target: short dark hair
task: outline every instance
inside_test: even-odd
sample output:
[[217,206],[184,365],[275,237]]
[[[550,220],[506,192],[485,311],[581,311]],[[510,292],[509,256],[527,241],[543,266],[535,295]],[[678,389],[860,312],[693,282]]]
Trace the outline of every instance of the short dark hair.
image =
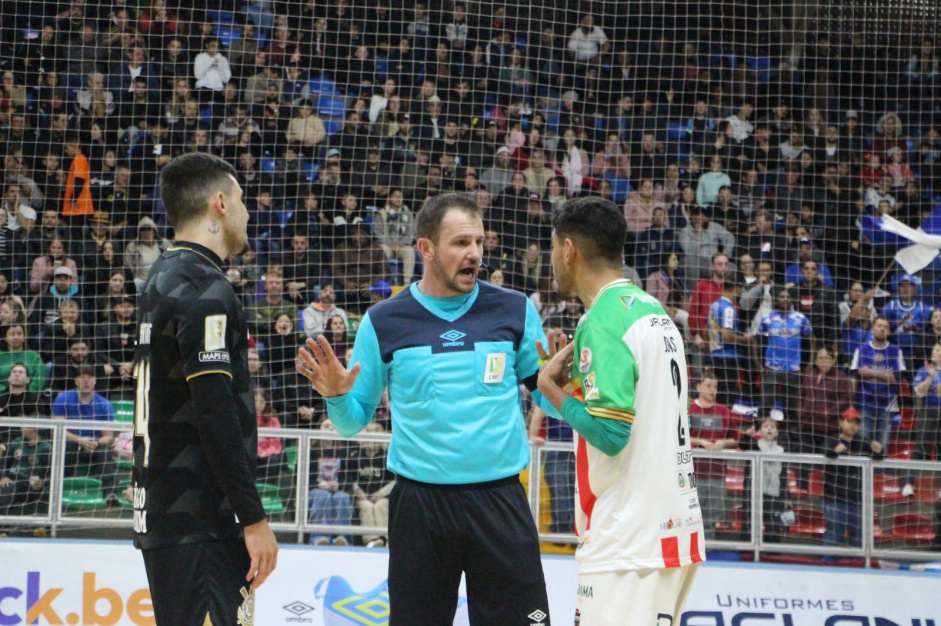
[[482,213],[475,201],[463,194],[457,193],[443,193],[434,197],[423,206],[416,219],[416,237],[428,239],[437,245],[441,223],[447,213],[452,210],[459,210],[471,217],[481,217]]
[[196,152],[182,155],[171,160],[164,168],[161,174],[160,185],[161,195],[168,218],[175,230],[188,223],[199,219],[205,213],[210,195],[217,191],[228,192],[234,183],[233,179],[238,175],[235,168],[223,159],[207,153]]
[[615,265],[620,268],[622,263],[627,230],[626,221],[622,211],[613,202],[597,197],[584,197],[568,201],[553,215],[552,224],[554,233],[558,239],[572,238],[584,249],[587,258],[596,260],[606,265]]

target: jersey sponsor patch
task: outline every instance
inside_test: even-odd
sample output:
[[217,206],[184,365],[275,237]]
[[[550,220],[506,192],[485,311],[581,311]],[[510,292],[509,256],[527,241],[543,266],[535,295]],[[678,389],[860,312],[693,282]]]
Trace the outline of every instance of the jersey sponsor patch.
[[590,369],[592,362],[592,352],[590,348],[586,347],[583,347],[580,353],[579,368],[580,373],[586,374]]
[[591,371],[582,382],[585,400],[596,400],[600,398],[600,393],[596,383],[595,373]]
[[227,320],[225,314],[206,316],[205,321],[204,346],[205,352],[211,352],[225,349],[225,338],[226,324]]
[[489,353],[487,357],[483,383],[488,384],[495,384],[503,382],[504,378],[506,363],[506,353]]
[[203,351],[199,353],[198,360],[203,363],[231,363],[230,353],[226,351],[217,350],[215,351]]

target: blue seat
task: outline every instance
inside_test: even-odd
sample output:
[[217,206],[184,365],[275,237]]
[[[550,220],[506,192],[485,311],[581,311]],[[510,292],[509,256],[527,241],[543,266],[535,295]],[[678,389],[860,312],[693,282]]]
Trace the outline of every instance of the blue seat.
[[339,132],[342,128],[345,120],[341,117],[339,118],[322,118],[326,131],[328,136],[331,136]]
[[331,96],[339,94],[337,88],[335,81],[327,78],[311,78],[309,82],[309,88],[311,95],[324,96]]
[[202,109],[199,113],[200,123],[204,125],[208,128],[211,128],[212,124],[212,110],[207,108],[208,109]]
[[208,19],[215,24],[235,25],[235,12],[219,10],[208,10],[206,13]]
[[628,180],[622,177],[612,174],[604,174],[601,179],[609,181],[612,187],[612,197],[615,202],[619,203],[625,201],[632,188]]
[[278,219],[279,224],[281,227],[283,229],[294,212],[293,210],[280,210],[276,212]]
[[240,32],[238,30],[231,28],[217,28],[219,27],[213,29],[212,33],[218,37],[223,47],[227,49],[240,40],[241,36]]
[[555,133],[558,133],[560,124],[560,115],[550,115],[547,120],[547,124],[550,130]]
[[375,58],[375,69],[376,77],[379,81],[383,81],[386,79],[388,72],[388,58],[384,55],[377,55]]
[[681,142],[688,140],[689,135],[685,126],[681,124],[673,123],[667,125],[667,134],[670,141]]
[[262,159],[260,162],[260,167],[262,171],[269,174],[273,174],[276,168],[276,159]]
[[766,83],[773,79],[775,71],[771,57],[749,56],[744,58],[745,65],[755,73],[756,77],[760,83]]
[[259,49],[264,49],[267,41],[268,35],[267,31],[261,30],[256,31],[256,41]]
[[305,174],[308,182],[312,182],[315,180],[320,169],[320,163],[305,163],[300,167]]
[[317,114],[321,117],[345,117],[346,111],[346,102],[344,98],[324,96],[319,99],[317,105]]

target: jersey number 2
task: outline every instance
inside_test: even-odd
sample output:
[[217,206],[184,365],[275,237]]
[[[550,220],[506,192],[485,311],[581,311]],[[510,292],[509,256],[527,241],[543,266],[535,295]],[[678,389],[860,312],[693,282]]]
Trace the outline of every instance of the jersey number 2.
[[150,360],[144,359],[134,365],[134,375],[136,380],[134,418],[134,436],[143,438],[144,446],[143,466],[147,467],[149,463],[150,440],[148,430],[149,408],[150,374]]
[[[677,392],[678,398],[680,400],[682,393],[682,381],[680,368],[675,359],[671,359],[670,364],[672,380]],[[677,433],[679,446],[685,446],[686,442],[686,429],[684,426],[682,418],[682,412],[678,413]]]

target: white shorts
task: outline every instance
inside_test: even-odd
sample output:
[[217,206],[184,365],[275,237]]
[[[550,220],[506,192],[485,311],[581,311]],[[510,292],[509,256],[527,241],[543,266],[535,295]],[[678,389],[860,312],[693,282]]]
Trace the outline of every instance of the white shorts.
[[683,607],[691,589],[699,564],[695,563],[681,568],[655,569],[603,573],[579,574],[575,623],[579,626],[679,626]]

